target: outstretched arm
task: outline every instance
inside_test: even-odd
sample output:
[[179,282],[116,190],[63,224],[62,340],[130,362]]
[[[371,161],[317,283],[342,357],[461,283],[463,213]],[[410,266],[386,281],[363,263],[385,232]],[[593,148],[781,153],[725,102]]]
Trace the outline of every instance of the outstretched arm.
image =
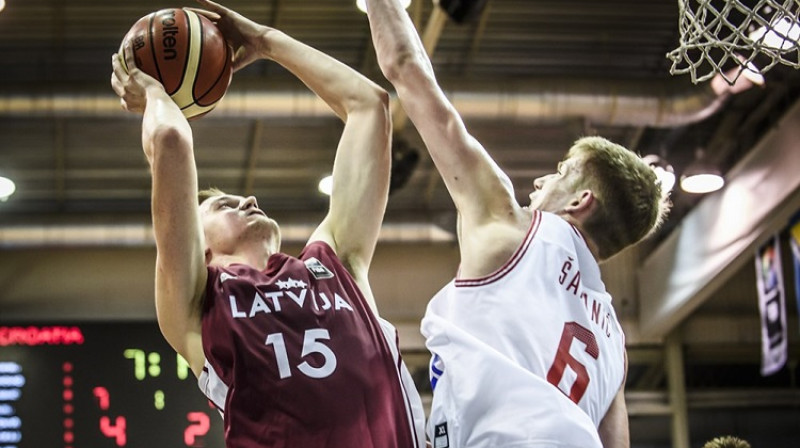
[[436,81],[430,60],[409,17],[396,0],[368,0],[368,15],[378,62],[383,73],[395,88],[406,113],[420,133],[438,170],[439,170],[461,216],[463,225],[481,224],[495,217],[507,215],[508,209],[514,201],[513,189],[508,178],[499,168],[479,142],[468,133],[461,118]]
[[288,69],[329,105],[345,125],[338,147],[333,169],[333,190],[328,214],[310,239],[327,241],[345,264],[374,308],[374,302],[367,280],[367,271],[373,254],[388,198],[390,163],[391,122],[388,107],[388,94],[381,88],[341,62],[277,30],[255,23],[228,9],[207,0],[197,1],[217,15],[217,23],[223,33],[237,50],[234,67],[238,69],[258,58],[271,59]]
[[207,276],[203,253],[204,241],[199,219],[197,201],[197,175],[193,153],[191,129],[180,110],[157,81],[136,68],[131,47],[125,51],[128,74],[122,67],[117,54],[112,59],[112,86],[127,110],[143,114],[142,131],[142,146],[151,169],[152,179],[152,217],[157,250],[155,299],[158,320],[162,333],[171,346],[188,361],[196,375],[200,373],[204,362],[201,338],[200,304]]
[[[598,428],[600,438],[604,448],[630,448],[630,435],[627,408],[624,395],[625,379],[622,384]],[[625,369],[627,373],[627,352],[625,358]]]

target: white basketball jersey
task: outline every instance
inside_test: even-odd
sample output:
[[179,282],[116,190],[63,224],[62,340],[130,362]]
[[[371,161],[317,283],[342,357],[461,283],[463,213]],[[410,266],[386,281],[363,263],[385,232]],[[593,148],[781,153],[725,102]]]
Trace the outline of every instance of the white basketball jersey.
[[428,431],[434,448],[490,447],[568,447],[581,448],[602,447],[597,428],[622,384],[624,377],[624,336],[600,276],[600,269],[578,230],[555,214],[534,211],[532,223],[524,241],[504,266],[489,276],[477,279],[454,279],[433,297],[422,322],[422,331],[432,355],[431,376],[434,393]]

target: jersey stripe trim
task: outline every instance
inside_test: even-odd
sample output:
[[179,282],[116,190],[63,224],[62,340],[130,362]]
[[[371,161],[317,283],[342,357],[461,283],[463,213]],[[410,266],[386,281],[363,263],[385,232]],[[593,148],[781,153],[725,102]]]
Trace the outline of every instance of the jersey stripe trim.
[[[403,395],[409,428],[412,434],[415,448],[422,448],[416,428],[416,421],[418,416],[414,412],[414,407],[408,388],[415,386],[409,372],[404,367],[400,352],[399,334],[394,326],[383,318],[376,316],[384,337],[395,361],[395,366],[399,384]],[[420,417],[424,420],[424,413]]]
[[201,373],[198,379],[198,386],[219,411],[223,414],[226,400],[229,388],[216,373],[213,367],[206,359],[205,364]]
[[474,279],[455,279],[454,283],[456,287],[473,287],[486,285],[498,281],[514,269],[532,242],[534,237],[537,232],[542,220],[542,213],[534,209],[531,224],[523,241],[509,260],[500,268],[493,273],[487,276]]

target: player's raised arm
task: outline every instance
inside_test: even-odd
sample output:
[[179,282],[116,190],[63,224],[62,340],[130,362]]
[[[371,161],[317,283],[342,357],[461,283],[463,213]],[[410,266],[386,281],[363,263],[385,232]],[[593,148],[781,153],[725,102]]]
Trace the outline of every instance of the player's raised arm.
[[339,61],[275,29],[255,23],[235,12],[211,1],[197,0],[202,6],[217,15],[217,24],[236,49],[235,68],[240,68],[259,58],[270,59],[284,66],[330,106],[334,113],[346,123],[338,147],[333,170],[333,191],[328,215],[312,236],[311,240],[324,240],[330,244],[355,278],[370,301],[372,297],[366,278],[366,273],[373,254],[388,197],[391,128],[387,93],[374,83]]
[[197,175],[194,158],[191,129],[180,110],[156,80],[136,68],[130,48],[126,60],[129,73],[122,68],[117,54],[113,58],[112,87],[121,98],[125,109],[143,114],[142,131],[143,149],[151,169],[152,179],[152,217],[157,250],[155,299],[158,321],[163,335],[176,351],[186,358],[196,374],[202,369],[203,359],[200,331],[200,303],[207,273],[204,261],[204,241],[198,215],[197,196]]
[[367,268],[374,250],[388,197],[390,162],[391,123],[388,105],[388,94],[381,88],[341,62],[282,33],[273,31],[270,37],[270,58],[287,68],[328,104],[345,124],[337,149],[333,170],[333,187],[328,214],[311,238],[327,240],[357,279],[366,272],[352,272]]
[[508,178],[499,168],[479,142],[468,133],[460,116],[437,83],[430,60],[409,17],[396,0],[368,0],[368,15],[378,61],[383,73],[396,89],[401,104],[423,139],[462,217],[479,221],[506,212],[514,199],[512,186]]

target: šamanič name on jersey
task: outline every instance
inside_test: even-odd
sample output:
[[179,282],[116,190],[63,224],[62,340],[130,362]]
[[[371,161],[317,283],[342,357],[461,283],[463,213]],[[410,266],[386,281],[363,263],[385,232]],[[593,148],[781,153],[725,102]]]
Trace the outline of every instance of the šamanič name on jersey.
[[611,329],[612,315],[606,304],[591,297],[587,291],[582,288],[581,281],[581,274],[580,270],[575,268],[573,257],[567,256],[563,263],[557,279],[558,283],[568,292],[572,293],[574,297],[582,301],[588,316],[604,332],[607,337],[611,337]]

